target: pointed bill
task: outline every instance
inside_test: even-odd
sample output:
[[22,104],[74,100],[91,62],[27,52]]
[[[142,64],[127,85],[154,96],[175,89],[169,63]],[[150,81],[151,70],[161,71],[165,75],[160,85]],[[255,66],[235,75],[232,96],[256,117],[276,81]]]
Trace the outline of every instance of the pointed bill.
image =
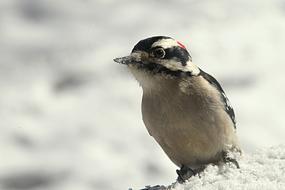
[[127,65],[132,63],[133,61],[132,57],[130,56],[124,56],[126,57],[115,58],[114,61],[121,64],[126,64]]

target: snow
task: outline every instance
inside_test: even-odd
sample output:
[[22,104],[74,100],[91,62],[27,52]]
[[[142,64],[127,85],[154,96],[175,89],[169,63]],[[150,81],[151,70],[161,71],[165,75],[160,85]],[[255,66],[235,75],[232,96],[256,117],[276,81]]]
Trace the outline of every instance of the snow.
[[[137,189],[149,184],[169,184],[176,179],[175,167],[147,132],[142,122],[140,109],[141,91],[138,84],[122,65],[113,62],[113,58],[123,56],[129,53],[135,43],[144,38],[155,35],[168,35],[182,42],[190,50],[194,63],[213,75],[220,81],[237,114],[237,132],[246,155],[250,155],[258,148],[275,146],[285,143],[285,122],[284,118],[285,96],[284,57],[285,39],[285,3],[281,0],[239,0],[201,1],[193,0],[167,1],[93,0],[78,1],[72,0],[0,0],[0,148],[0,190],[38,189],[43,190],[85,190],[104,189],[109,190],[126,189],[130,187]],[[247,165],[246,160],[240,164]],[[213,172],[219,169],[212,167]]]
[[281,145],[272,147],[260,149],[254,153],[248,154],[242,154],[242,156],[236,156],[240,167],[239,169],[232,163],[221,163],[217,165],[208,165],[205,170],[198,174],[192,177],[182,184],[177,182],[175,182],[170,185],[164,185],[146,186],[145,190],[216,190],[226,190],[231,189],[240,190],[244,189],[255,190],[263,189],[267,190],[283,190],[285,187],[285,180],[284,176],[285,172],[285,145]]
[[239,160],[240,168],[241,169],[237,169],[233,164],[216,166],[211,165],[206,168],[205,171],[200,174],[200,177],[198,176],[193,177],[189,180],[183,184],[176,184],[172,190],[217,190],[215,189],[224,190],[231,189],[240,190],[244,189],[257,190],[263,189],[274,190],[281,190],[285,188],[285,146],[281,145],[265,149],[260,150],[252,154],[246,154]]

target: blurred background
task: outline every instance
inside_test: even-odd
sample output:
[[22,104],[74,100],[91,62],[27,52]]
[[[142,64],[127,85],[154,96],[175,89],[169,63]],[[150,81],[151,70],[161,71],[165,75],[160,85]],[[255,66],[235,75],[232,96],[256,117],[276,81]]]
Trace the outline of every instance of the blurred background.
[[285,64],[285,0],[222,0],[218,1],[204,0],[156,0],[135,1],[125,0],[118,1],[112,0],[0,0],[0,7],[0,190],[111,190],[137,188],[152,184],[170,184],[176,180],[175,167],[147,132],[141,118],[140,106],[142,91],[125,67],[113,62],[113,58],[129,54],[134,45],[140,40],[155,35],[166,35],[177,39],[185,44],[191,52],[194,63],[217,78],[222,84],[236,112],[238,124],[237,128],[239,137],[246,154],[252,152],[256,149],[285,143],[285,123],[284,118],[285,78],[284,74]]

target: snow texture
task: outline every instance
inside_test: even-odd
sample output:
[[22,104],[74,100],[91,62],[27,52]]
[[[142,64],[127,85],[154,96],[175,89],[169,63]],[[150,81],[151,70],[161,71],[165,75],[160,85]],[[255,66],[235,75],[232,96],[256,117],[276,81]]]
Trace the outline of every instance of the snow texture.
[[256,153],[252,154],[246,154],[239,160],[240,168],[239,170],[233,165],[208,166],[205,171],[200,174],[200,177],[197,176],[193,177],[184,184],[180,185],[181,184],[176,185],[173,189],[174,190],[226,190],[230,189],[241,190],[245,189],[250,190],[285,190],[285,146],[283,145],[261,150]]
[[198,175],[191,177],[189,180],[182,184],[176,182],[171,185],[167,187],[158,185],[146,188],[146,189],[151,190],[162,190],[166,189],[177,190],[227,190],[231,189],[240,190],[247,190],[285,190],[285,145],[278,146],[266,149],[260,150],[253,154],[246,154],[239,158],[238,161],[241,169],[237,169],[235,165],[230,163],[224,164],[215,165],[211,165],[207,166],[205,170]]

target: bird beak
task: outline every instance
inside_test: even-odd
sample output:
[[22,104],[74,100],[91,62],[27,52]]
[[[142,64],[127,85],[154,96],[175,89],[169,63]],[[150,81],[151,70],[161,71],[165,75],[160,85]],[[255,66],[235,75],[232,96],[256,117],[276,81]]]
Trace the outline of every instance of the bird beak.
[[141,64],[144,59],[145,59],[146,55],[144,53],[140,52],[133,52],[128,56],[117,58],[115,58],[114,61],[118,63],[128,65],[137,64]]
[[136,62],[135,61],[132,56],[124,56],[126,57],[115,58],[114,61],[118,63],[128,65],[134,63],[132,62]]

